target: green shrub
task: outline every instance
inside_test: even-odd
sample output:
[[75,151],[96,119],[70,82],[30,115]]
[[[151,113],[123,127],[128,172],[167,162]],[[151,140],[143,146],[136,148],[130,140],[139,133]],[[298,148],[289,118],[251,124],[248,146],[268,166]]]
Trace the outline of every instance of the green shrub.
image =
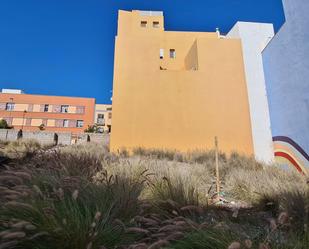
[[0,129],[8,129],[9,127],[9,126],[6,120],[5,119],[1,119],[0,122]]

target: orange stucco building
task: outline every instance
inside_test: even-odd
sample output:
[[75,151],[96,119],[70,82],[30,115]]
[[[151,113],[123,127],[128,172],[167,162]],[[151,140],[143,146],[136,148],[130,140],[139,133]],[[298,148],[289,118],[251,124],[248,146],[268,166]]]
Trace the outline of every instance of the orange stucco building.
[[16,129],[22,129],[26,131],[39,131],[40,125],[46,131],[69,132],[75,134],[83,133],[86,128],[90,125],[93,125],[94,121],[95,99],[93,98],[87,98],[67,97],[55,96],[35,95],[19,93],[0,93],[0,120],[4,119]]
[[220,149],[226,152],[236,151],[250,155],[253,154],[253,148],[248,100],[241,43],[240,39],[221,39],[219,32],[173,32],[164,30],[164,20],[162,12],[140,11],[119,11],[118,24],[118,32],[115,44],[114,78],[113,89],[113,127],[111,135],[111,150],[116,151],[122,148],[130,149],[137,147],[171,149],[186,151],[197,149],[209,149],[213,147],[214,137],[219,137]]

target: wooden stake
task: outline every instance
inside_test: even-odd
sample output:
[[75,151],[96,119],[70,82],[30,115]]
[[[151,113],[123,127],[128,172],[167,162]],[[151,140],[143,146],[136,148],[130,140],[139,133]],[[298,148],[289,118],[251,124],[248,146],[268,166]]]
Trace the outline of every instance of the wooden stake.
[[216,185],[217,197],[219,201],[220,199],[220,181],[219,170],[219,166],[218,149],[218,140],[216,136],[215,139],[215,155],[216,171]]

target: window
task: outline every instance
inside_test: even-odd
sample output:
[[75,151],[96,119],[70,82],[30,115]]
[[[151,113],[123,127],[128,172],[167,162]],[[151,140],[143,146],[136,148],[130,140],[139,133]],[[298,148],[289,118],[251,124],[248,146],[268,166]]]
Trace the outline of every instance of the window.
[[159,28],[160,26],[159,27],[159,22],[158,21],[154,21],[153,24],[153,28]]
[[102,127],[98,127],[97,130],[98,133],[104,133],[104,128]]
[[44,112],[48,112],[49,108],[49,106],[50,105],[46,104],[44,106]]
[[176,53],[175,49],[170,49],[170,58],[176,58]]
[[145,28],[147,25],[147,21],[141,21],[141,27]]
[[160,59],[163,59],[164,57],[164,49],[161,48],[160,51]]
[[108,113],[108,118],[111,119],[112,117],[112,113]]
[[77,120],[76,127],[80,128],[83,127],[84,123],[83,124],[83,120]]
[[79,114],[84,114],[85,112],[85,106],[77,106],[76,109],[76,113]]
[[69,120],[63,120],[63,127],[69,127]]
[[13,111],[15,106],[15,103],[6,103],[6,109],[5,110],[9,111]]
[[69,106],[67,105],[61,105],[61,111],[60,109],[61,113],[68,113],[68,110]]
[[104,114],[98,114],[97,117],[97,124],[104,124]]

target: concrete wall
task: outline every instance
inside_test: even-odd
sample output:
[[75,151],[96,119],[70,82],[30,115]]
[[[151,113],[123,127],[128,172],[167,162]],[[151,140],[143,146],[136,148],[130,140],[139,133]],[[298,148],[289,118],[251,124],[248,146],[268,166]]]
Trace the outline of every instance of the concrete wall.
[[300,170],[308,170],[309,166],[309,81],[309,34],[308,30],[309,24],[309,0],[285,0],[283,1],[286,18],[286,22],[263,52],[264,67],[270,110],[270,114],[275,146],[275,155],[279,158],[284,158]]
[[[43,144],[53,144],[54,142],[54,133],[52,132],[31,132],[23,131],[23,139],[33,139]],[[13,141],[17,140],[17,135],[18,131],[13,129],[6,130],[4,129],[0,129],[0,140],[6,140],[6,135],[8,132],[7,140],[9,141]],[[66,145],[70,145],[71,143],[71,133],[57,133],[58,135],[58,144]]]
[[249,100],[251,123],[255,158],[260,161],[263,161],[268,163],[274,161],[274,155],[272,138],[268,104],[263,67],[262,51],[274,35],[274,30],[272,24],[237,22],[230,32],[225,36],[228,38],[240,38],[242,42],[242,46],[245,69],[246,78]]
[[[83,143],[87,142],[87,137],[89,134],[90,138],[91,143],[92,142],[99,143],[103,143],[108,146],[109,144],[109,134],[97,134],[91,133],[87,134],[87,133],[79,135],[77,138],[76,136],[69,133],[57,133],[58,135],[58,144],[61,145],[68,145],[76,143]],[[43,144],[53,144],[54,142],[54,132],[48,132],[44,131],[34,132],[23,131],[23,139],[33,139]],[[17,140],[17,134],[19,132],[13,129],[5,130],[7,129],[0,129],[0,140],[4,140],[13,141]],[[7,140],[6,137],[6,133],[7,135]]]
[[[162,28],[144,28],[140,26],[140,22],[145,20],[151,24],[155,19],[163,26],[163,17],[143,16],[136,12],[119,11],[119,17],[118,34],[116,38],[113,95],[113,126],[111,134],[111,150],[117,150],[123,147],[130,149],[136,147],[174,149],[185,151],[197,149],[209,149],[214,147],[214,137],[218,136],[221,150],[228,153],[235,151],[249,155],[253,155],[253,149],[249,109],[241,43],[240,39],[219,39],[216,32],[167,32]],[[170,58],[169,49],[176,49],[176,58]],[[198,70],[191,70],[187,65],[198,65]],[[160,49],[164,49],[164,58],[160,60]]]
[[83,143],[87,142],[87,137],[89,134],[90,138],[90,142],[98,143],[102,143],[106,145],[107,146],[109,146],[110,136],[109,134],[91,133],[85,133],[80,136],[78,141],[76,142],[79,143]]

